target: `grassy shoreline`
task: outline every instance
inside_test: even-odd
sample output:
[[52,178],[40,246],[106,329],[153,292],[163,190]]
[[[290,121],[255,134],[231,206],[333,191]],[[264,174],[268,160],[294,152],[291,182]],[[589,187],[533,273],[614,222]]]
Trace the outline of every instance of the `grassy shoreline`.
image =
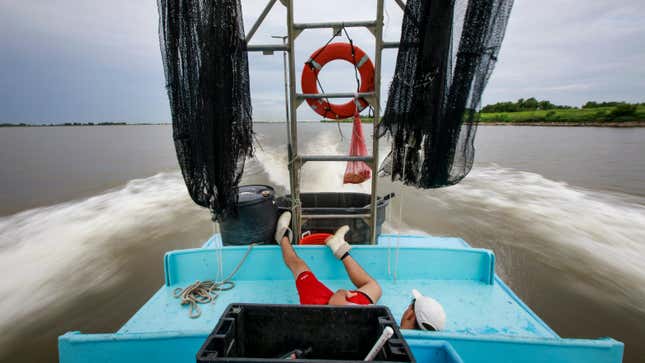
[[613,122],[607,121],[575,122],[547,122],[543,121],[539,122],[503,122],[487,121],[478,123],[481,126],[509,126],[542,127],[597,127],[620,128],[632,128],[645,127],[645,121],[629,121]]
[[485,123],[508,124],[552,124],[556,125],[563,124],[570,125],[585,124],[597,126],[603,126],[616,127],[622,124],[642,125],[645,120],[645,106],[638,106],[633,114],[629,115],[615,115],[615,107],[581,108],[511,112],[480,113],[480,122]]
[[[479,125],[482,126],[522,126],[545,127],[601,127],[624,128],[628,128],[645,127],[645,117],[643,120],[633,121],[607,121],[603,120],[585,121],[508,121],[486,120],[480,120]],[[338,122],[343,123],[351,123],[353,120],[321,120],[320,123],[334,123]],[[370,124],[374,121],[370,119],[368,120],[362,120],[362,123]]]
[[[645,106],[638,106],[633,114],[627,115],[616,114],[615,107],[579,108],[575,108],[544,110],[509,112],[501,112],[479,113],[479,124],[487,126],[544,126],[567,127],[645,127]],[[353,119],[343,119],[341,120],[321,120],[321,122],[330,123],[334,122],[351,123]],[[373,123],[373,118],[362,118],[362,123]]]

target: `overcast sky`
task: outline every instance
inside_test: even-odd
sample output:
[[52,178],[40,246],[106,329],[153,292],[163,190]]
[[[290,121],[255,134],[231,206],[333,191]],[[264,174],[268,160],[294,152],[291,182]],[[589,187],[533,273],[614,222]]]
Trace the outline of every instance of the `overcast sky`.
[[[166,122],[170,119],[157,36],[156,0],[0,0],[0,122],[54,123],[88,121]],[[516,0],[497,68],[484,95],[483,104],[534,96],[560,104],[579,105],[588,100],[620,100],[645,103],[645,0]],[[255,120],[282,120],[284,116],[281,54],[271,56],[251,55],[251,83]],[[296,0],[296,21],[350,20],[353,16],[366,21],[375,15],[371,0],[327,0],[323,2]],[[347,91],[354,87],[352,65],[336,62],[326,66],[321,76],[327,91]],[[331,31],[305,31],[298,39],[296,57],[299,71],[307,56],[329,39]],[[285,9],[279,2],[255,37],[254,42],[274,41],[268,36],[285,34]],[[398,40],[402,13],[392,0],[386,0],[387,7],[385,37],[389,40]],[[266,0],[242,0],[247,30],[261,10]],[[355,28],[349,35],[373,57],[373,39],[367,31]],[[383,86],[385,92],[392,75],[396,51],[384,51]],[[319,119],[305,105],[299,109],[299,117],[306,119]]]

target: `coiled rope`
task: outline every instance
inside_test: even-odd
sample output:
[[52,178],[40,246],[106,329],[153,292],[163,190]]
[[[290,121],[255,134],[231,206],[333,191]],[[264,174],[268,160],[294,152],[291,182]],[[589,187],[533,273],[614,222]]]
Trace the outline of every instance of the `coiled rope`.
[[180,305],[189,305],[189,318],[194,319],[200,317],[202,312],[198,304],[203,304],[214,303],[221,291],[227,291],[235,288],[235,283],[230,281],[242,266],[249,255],[252,249],[257,243],[250,244],[245,254],[238,264],[226,278],[219,282],[211,280],[205,281],[197,281],[193,284],[182,289],[181,287],[174,289],[173,294],[174,298],[181,298]]

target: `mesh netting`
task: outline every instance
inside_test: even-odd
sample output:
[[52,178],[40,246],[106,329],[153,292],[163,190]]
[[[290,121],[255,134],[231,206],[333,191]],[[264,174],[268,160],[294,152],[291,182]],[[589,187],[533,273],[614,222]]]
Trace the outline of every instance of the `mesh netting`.
[[[344,176],[344,184],[360,184],[370,179],[371,175],[371,168],[364,161],[349,161],[347,164]],[[354,116],[349,155],[352,156],[367,156],[368,152],[365,140],[360,117],[357,111]]]
[[380,129],[382,134],[388,133],[393,139],[392,151],[386,160],[382,172],[391,175],[393,180],[401,180],[405,183],[424,188],[434,188],[455,184],[465,177],[472,167],[474,156],[474,141],[477,125],[477,111],[482,93],[495,64],[505,31],[513,0],[408,0],[403,21],[401,41],[394,77],[389,92],[389,98]]
[[252,127],[248,64],[245,47],[241,8],[239,0],[158,0],[160,23],[159,29],[162,54],[173,123],[173,137],[180,167],[191,198],[199,205],[210,209],[215,215],[236,213],[238,186],[243,170],[245,158],[252,153]]

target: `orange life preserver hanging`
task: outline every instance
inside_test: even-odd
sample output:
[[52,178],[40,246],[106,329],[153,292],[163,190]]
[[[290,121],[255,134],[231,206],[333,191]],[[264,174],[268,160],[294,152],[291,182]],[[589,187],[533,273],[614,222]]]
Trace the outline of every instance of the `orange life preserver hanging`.
[[[318,74],[327,62],[335,60],[345,60],[355,65],[359,72],[360,76],[360,87],[359,92],[370,92],[374,91],[374,65],[365,52],[359,48],[348,43],[331,43],[321,48],[314,52],[303,68],[301,82],[302,90],[304,94],[319,94],[317,83]],[[363,98],[359,98],[358,102],[351,100],[343,104],[333,104],[324,99],[307,98],[307,102],[313,110],[325,118],[338,119],[353,117],[356,113],[360,112],[368,106],[368,102]],[[354,53],[352,56],[352,47]]]

